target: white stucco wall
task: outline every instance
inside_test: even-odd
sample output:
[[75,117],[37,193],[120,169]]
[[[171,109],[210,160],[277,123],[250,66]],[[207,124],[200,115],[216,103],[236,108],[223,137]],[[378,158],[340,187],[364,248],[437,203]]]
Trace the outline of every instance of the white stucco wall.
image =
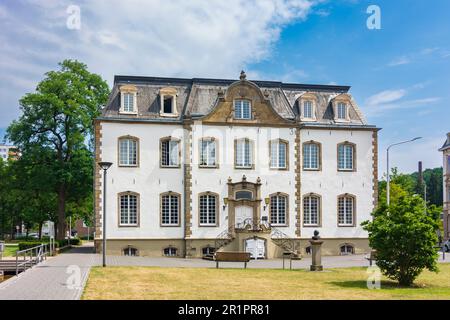
[[[183,205],[183,165],[178,168],[160,168],[159,161],[160,161],[159,148],[160,138],[168,136],[176,137],[183,141],[184,133],[182,126],[172,125],[102,122],[102,143],[101,147],[102,161],[109,161],[114,163],[108,171],[107,198],[107,235],[109,239],[132,238],[152,239],[165,238],[184,238]],[[140,194],[140,227],[118,227],[118,205],[117,194],[125,191],[132,191]],[[180,227],[160,227],[160,193],[170,191],[180,193]],[[125,135],[129,135],[139,138],[140,158],[139,167],[135,168],[127,167],[118,167],[118,138]]]
[[[247,181],[255,183],[259,176],[261,180],[261,216],[269,216],[269,208],[264,209],[264,199],[274,192],[282,192],[289,195],[289,227],[276,227],[293,238],[295,234],[295,129],[283,128],[232,126],[203,126],[199,121],[194,123],[193,130],[193,137],[192,202],[193,219],[192,224],[192,238],[214,238],[222,231],[228,228],[228,207],[223,211],[223,198],[228,197],[227,178],[231,177],[233,182],[241,182],[243,174],[247,177]],[[219,227],[200,227],[198,219],[198,194],[206,191],[211,191],[219,194],[220,205],[219,210]],[[255,170],[239,170],[234,168],[234,139],[249,138],[254,142],[255,158]],[[269,140],[282,139],[289,142],[289,170],[269,170]],[[218,142],[219,169],[199,168],[199,141],[201,137],[215,137]]]
[[[310,238],[317,228],[322,238],[367,238],[367,233],[360,226],[361,221],[370,220],[373,207],[373,162],[372,131],[322,130],[315,130],[302,129],[301,134],[301,143],[312,140],[322,143],[322,171],[301,171],[301,196],[313,192],[322,196],[322,227],[301,227],[301,238]],[[356,197],[356,227],[337,227],[337,196],[348,192]],[[356,144],[356,172],[337,172],[337,144],[346,141]]]

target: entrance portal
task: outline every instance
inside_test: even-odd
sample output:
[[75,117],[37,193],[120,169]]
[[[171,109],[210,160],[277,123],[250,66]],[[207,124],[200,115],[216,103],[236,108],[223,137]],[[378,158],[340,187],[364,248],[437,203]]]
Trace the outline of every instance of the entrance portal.
[[250,253],[252,259],[264,259],[265,257],[265,240],[257,238],[250,238],[245,241],[245,251]]

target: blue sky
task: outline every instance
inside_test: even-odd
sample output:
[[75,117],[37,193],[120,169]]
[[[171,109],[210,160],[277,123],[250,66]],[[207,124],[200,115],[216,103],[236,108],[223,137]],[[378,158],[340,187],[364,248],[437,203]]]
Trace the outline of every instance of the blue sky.
[[[111,84],[114,74],[165,76],[237,78],[240,70],[244,68],[252,79],[277,80],[303,83],[352,85],[351,92],[371,123],[383,128],[380,134],[380,173],[385,168],[385,149],[388,144],[422,135],[422,140],[392,150],[392,165],[406,172],[414,171],[419,160],[424,161],[424,167],[442,166],[442,157],[437,150],[444,142],[446,132],[450,131],[450,110],[446,103],[450,97],[450,1],[444,0],[427,1],[423,0],[371,1],[260,0],[256,1],[145,1],[135,0],[125,1],[5,0],[0,3],[0,74],[0,137],[11,121],[19,115],[18,100],[24,93],[32,91],[45,72],[56,68],[57,62],[67,58],[75,58],[87,63],[90,70],[99,74]],[[374,4],[381,8],[381,30],[369,30],[366,25],[368,6]],[[80,29],[67,29],[68,7],[74,3],[80,8]]]

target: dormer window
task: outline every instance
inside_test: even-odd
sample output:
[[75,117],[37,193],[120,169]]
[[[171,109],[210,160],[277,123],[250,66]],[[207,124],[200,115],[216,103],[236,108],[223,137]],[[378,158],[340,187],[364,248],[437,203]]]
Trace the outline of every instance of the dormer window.
[[236,100],[234,101],[235,119],[244,119],[248,120],[251,119],[251,104],[249,100]]
[[303,102],[303,114],[304,118],[309,118],[309,119],[313,118],[313,105],[312,101],[307,100]]
[[337,118],[341,120],[346,120],[347,118],[347,104],[343,102],[339,102],[337,105]]
[[315,94],[311,92],[307,92],[300,96],[300,97],[298,101],[299,111],[301,120],[306,121],[316,121],[316,111],[317,99],[316,94]]
[[120,88],[120,96],[121,100],[120,113],[132,114],[136,114],[137,112],[137,88],[133,85],[125,85],[121,87]]
[[160,95],[160,115],[169,117],[178,116],[178,114],[176,106],[176,100],[177,92],[175,88],[169,88],[171,87],[167,88],[162,88],[159,93]]

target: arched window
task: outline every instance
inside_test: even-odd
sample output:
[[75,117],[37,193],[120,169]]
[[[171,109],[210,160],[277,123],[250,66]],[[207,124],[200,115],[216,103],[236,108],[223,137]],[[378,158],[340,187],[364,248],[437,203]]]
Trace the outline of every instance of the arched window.
[[204,193],[199,196],[199,226],[216,226],[218,221],[218,206],[219,202],[217,194],[209,193]]
[[118,144],[119,166],[126,167],[134,167],[138,166],[138,162],[139,158],[138,154],[139,150],[139,142],[138,144],[139,139],[135,137],[127,136],[118,138]]
[[128,256],[138,256],[138,250],[136,248],[129,246],[123,249],[123,255]]
[[311,141],[303,143],[303,169],[306,170],[320,170],[321,168],[321,144],[317,142]]
[[160,140],[160,159],[161,167],[168,168],[178,168],[180,165],[180,140],[172,137],[165,137]]
[[163,251],[164,256],[172,257],[177,256],[177,252],[178,252],[177,248],[173,247],[166,247],[168,248],[164,248]]
[[304,226],[319,226],[320,224],[320,212],[321,208],[320,207],[321,205],[319,196],[314,194],[310,194],[303,197],[303,222]]
[[235,168],[240,169],[252,169],[254,165],[253,156],[253,142],[250,140],[246,138],[242,139],[239,139],[235,140]]
[[338,226],[354,226],[355,224],[355,197],[351,195],[346,194],[338,197]]
[[350,244],[344,244],[340,246],[340,254],[343,255],[349,255],[354,254],[354,246]]
[[270,168],[273,169],[287,169],[288,165],[288,142],[284,140],[278,139],[270,141]]
[[138,226],[139,220],[139,194],[132,192],[123,192],[118,195],[119,199],[119,226],[128,227]]
[[172,192],[161,194],[161,226],[180,226],[180,195],[176,193]]
[[288,221],[287,217],[288,209],[288,196],[284,194],[278,193],[277,194],[271,195],[270,198],[270,223],[273,225],[286,226]]
[[338,155],[337,159],[338,165],[338,170],[341,171],[354,171],[355,169],[356,148],[355,144],[348,142],[343,142],[345,143],[338,144]]

